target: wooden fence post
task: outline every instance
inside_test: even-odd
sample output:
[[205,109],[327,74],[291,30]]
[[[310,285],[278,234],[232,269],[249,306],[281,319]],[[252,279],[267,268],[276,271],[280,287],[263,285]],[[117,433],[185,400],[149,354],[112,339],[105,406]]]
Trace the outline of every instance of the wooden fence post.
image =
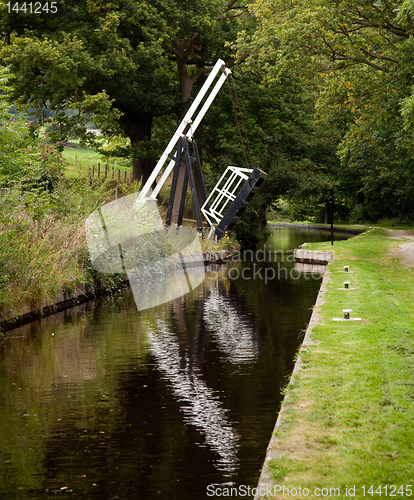
[[100,164],[98,161],[98,171],[97,176],[99,180],[100,177]]
[[108,162],[106,162],[105,169],[105,180],[107,179],[108,171]]

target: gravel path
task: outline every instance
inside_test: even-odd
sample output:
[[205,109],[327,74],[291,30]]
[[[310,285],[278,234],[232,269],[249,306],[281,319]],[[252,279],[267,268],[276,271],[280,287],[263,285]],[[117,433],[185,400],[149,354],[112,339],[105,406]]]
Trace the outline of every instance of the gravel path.
[[401,245],[397,248],[391,250],[391,255],[401,258],[401,263],[408,267],[414,267],[414,233],[411,229],[410,231],[404,230],[395,230],[387,229],[391,239],[394,239],[402,241]]

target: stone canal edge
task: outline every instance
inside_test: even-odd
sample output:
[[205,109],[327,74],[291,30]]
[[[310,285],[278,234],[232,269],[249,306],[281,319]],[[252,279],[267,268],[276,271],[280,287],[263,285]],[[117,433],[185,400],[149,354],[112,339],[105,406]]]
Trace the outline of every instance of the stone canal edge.
[[320,322],[320,307],[324,304],[327,284],[330,277],[330,272],[327,266],[318,294],[308,326],[306,330],[305,336],[300,348],[298,356],[287,388],[287,392],[281,406],[278,416],[270,441],[268,445],[262,470],[257,487],[257,491],[254,500],[260,500],[264,497],[259,492],[270,491],[274,485],[274,481],[271,477],[269,472],[269,461],[280,457],[278,450],[279,433],[285,422],[286,400],[288,396],[289,388],[290,383],[298,374],[304,364],[300,355],[301,351],[306,351],[308,346],[317,344],[311,338],[313,329]]

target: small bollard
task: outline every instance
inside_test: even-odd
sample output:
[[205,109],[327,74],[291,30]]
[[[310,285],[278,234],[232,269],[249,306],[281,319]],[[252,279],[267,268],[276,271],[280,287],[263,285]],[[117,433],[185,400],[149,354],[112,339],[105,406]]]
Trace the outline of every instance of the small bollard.
[[344,272],[348,272],[349,270],[349,266],[344,266]]
[[350,282],[344,282],[344,287],[345,289],[349,289]]
[[353,311],[350,309],[343,309],[344,317],[345,320],[349,320],[350,318],[350,313]]

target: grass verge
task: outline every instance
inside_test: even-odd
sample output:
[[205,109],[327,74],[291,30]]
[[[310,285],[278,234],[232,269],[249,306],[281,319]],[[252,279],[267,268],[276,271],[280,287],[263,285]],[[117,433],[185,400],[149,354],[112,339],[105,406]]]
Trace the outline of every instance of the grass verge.
[[91,265],[88,252],[84,227],[86,217],[97,207],[113,199],[113,192],[117,185],[119,193],[139,187],[133,184],[123,185],[109,180],[98,185],[91,186],[86,177],[75,180],[61,179],[51,192],[39,190],[33,193],[29,191],[24,192],[18,187],[3,192],[0,204],[0,323],[31,311],[35,311],[47,304],[53,304],[56,296],[62,291],[72,294],[82,285],[93,285],[95,289],[109,291],[118,289],[123,276],[95,272]]
[[[330,266],[330,279],[327,287],[326,302],[322,307],[320,324],[313,330],[312,339],[318,343],[301,356],[307,365],[291,382],[285,401],[285,423],[278,433],[270,472],[279,488],[286,488],[270,498],[283,498],[294,488],[308,489],[309,494],[296,494],[296,499],[311,496],[334,496],[338,498],[358,498],[388,496],[414,496],[414,333],[413,286],[414,270],[403,266],[393,252],[402,242],[388,237],[386,230],[374,229],[344,242],[336,242],[334,247],[336,259]],[[351,317],[361,317],[363,321],[332,321],[342,317],[344,308],[352,309]],[[309,249],[331,250],[329,243],[310,244]],[[344,290],[343,281],[351,282],[350,290]],[[344,265],[350,265],[350,273],[344,273]]]
[[[96,272],[91,265],[85,231],[85,220],[94,210],[103,204],[113,201],[116,192],[118,197],[138,192],[140,188],[140,183],[118,183],[116,179],[99,180],[92,183],[84,176],[77,179],[59,178],[55,183],[52,190],[23,191],[19,186],[3,191],[0,201],[0,335],[8,320],[53,304],[61,291],[76,295],[82,285],[94,286],[96,293],[117,291],[122,285],[125,275],[109,274]],[[217,244],[213,239],[201,241],[203,251],[231,250],[238,243],[226,235]],[[161,217],[165,212],[165,207],[160,206]]]

